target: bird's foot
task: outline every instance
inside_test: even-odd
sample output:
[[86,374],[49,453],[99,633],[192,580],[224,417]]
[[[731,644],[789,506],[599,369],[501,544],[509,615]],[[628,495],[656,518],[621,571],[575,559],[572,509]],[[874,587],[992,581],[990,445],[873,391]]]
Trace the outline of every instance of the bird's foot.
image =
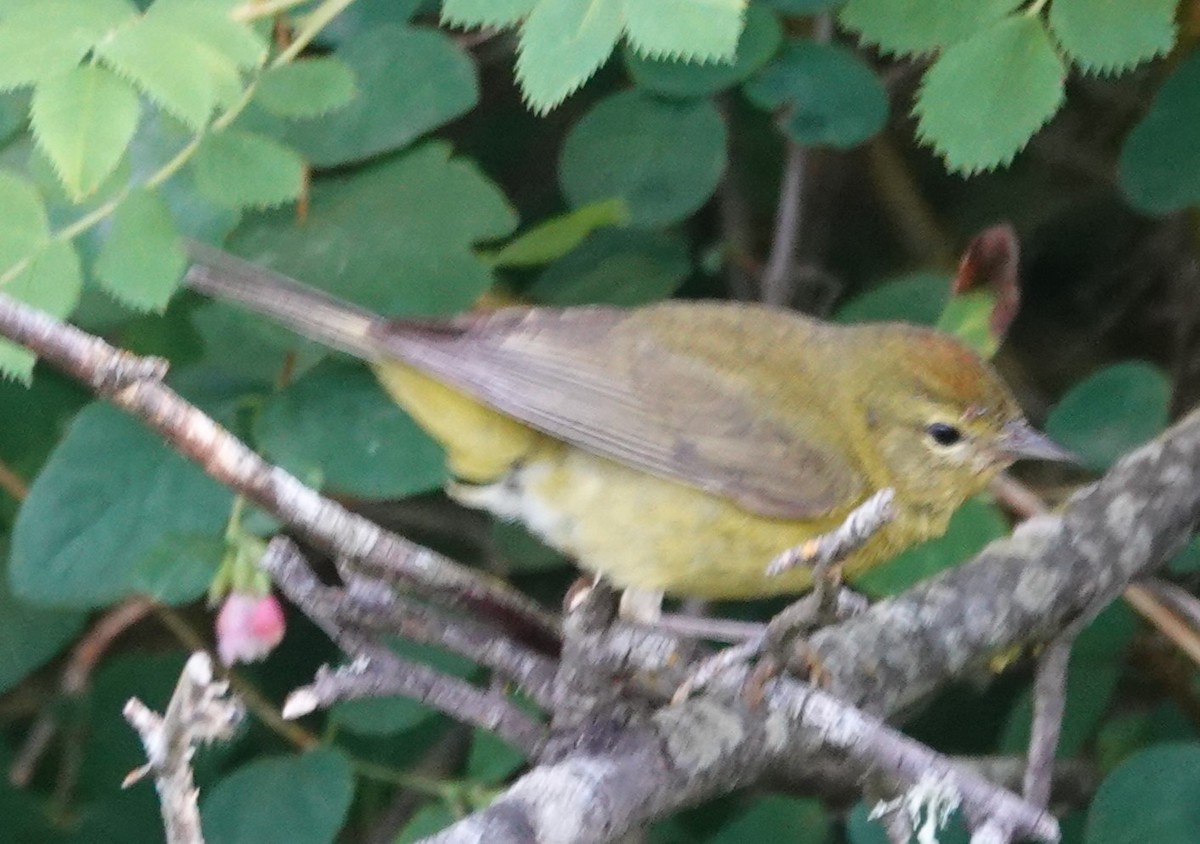
[[773,618],[759,634],[741,643],[724,649],[700,662],[673,694],[672,703],[679,703],[707,685],[722,672],[740,664],[755,662],[754,667],[743,687],[743,694],[748,704],[755,706],[761,701],[767,683],[785,669],[819,683],[821,672],[819,664],[807,650],[804,641],[813,631],[829,623],[840,621],[862,612],[867,606],[867,600],[860,594],[839,586],[815,590],[787,607]]
[[844,521],[831,531],[809,539],[794,548],[788,549],[776,556],[767,566],[767,575],[775,576],[799,565],[811,566],[817,568],[836,564],[861,547],[882,528],[896,517],[894,505],[895,493],[890,487],[877,492],[848,514]]

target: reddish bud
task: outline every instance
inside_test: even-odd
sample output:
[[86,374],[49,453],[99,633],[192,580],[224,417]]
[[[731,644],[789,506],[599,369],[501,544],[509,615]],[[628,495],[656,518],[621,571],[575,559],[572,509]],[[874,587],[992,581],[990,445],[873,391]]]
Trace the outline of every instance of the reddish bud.
[[218,654],[223,664],[230,665],[236,662],[253,662],[265,658],[282,640],[285,630],[284,613],[278,600],[273,594],[259,595],[231,591],[226,597],[216,618],[216,633]]
[[1018,310],[1020,298],[1018,271],[1019,265],[1019,246],[1015,231],[1011,224],[1003,223],[985,229],[972,240],[962,256],[951,290],[954,296],[977,290],[988,290],[994,295],[994,301],[989,320],[989,328],[998,343],[1003,339]]

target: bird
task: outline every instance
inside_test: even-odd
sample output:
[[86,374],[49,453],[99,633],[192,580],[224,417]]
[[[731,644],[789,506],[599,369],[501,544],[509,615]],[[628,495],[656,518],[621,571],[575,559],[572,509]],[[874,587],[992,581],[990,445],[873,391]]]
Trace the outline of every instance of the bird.
[[584,569],[623,590],[622,615],[652,620],[663,598],[744,599],[805,592],[813,583],[809,567],[767,568],[779,555],[837,531],[858,508],[885,489],[891,493],[891,517],[844,556],[840,571],[849,580],[913,544],[943,534],[955,509],[1018,459],[1071,460],[1073,456],[1032,425],[994,368],[958,339],[933,329],[901,323],[834,324],[769,306],[732,301],[670,300],[635,308],[514,306],[444,318],[389,318],[212,247],[194,244],[185,284],[203,294],[256,311],[306,336],[367,361],[385,391],[445,449],[452,499],[522,525]]

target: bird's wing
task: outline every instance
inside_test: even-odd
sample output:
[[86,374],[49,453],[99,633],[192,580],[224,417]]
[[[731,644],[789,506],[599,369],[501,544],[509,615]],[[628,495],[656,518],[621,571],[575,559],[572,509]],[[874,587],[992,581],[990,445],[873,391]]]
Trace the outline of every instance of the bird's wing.
[[784,415],[769,386],[758,383],[734,360],[745,364],[741,348],[718,348],[742,342],[773,344],[774,338],[749,338],[738,334],[739,321],[729,319],[737,305],[711,305],[671,309],[647,320],[650,311],[609,308],[512,309],[444,324],[392,323],[373,337],[384,351],[426,371],[524,423],[595,454],[729,498],[753,513],[774,518],[808,518],[826,515],[861,495],[863,482],[840,454],[837,444],[813,436],[822,426],[805,423],[825,410],[818,398],[809,408],[792,405]]

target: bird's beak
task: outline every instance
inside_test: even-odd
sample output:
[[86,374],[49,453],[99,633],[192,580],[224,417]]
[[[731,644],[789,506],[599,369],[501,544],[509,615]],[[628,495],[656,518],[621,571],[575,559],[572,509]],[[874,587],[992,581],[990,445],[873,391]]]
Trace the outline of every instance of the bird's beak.
[[1002,454],[1013,460],[1026,459],[1034,459],[1081,464],[1081,460],[1074,454],[1056,443],[1045,434],[1039,431],[1023,419],[1007,423],[1002,432],[999,445]]

